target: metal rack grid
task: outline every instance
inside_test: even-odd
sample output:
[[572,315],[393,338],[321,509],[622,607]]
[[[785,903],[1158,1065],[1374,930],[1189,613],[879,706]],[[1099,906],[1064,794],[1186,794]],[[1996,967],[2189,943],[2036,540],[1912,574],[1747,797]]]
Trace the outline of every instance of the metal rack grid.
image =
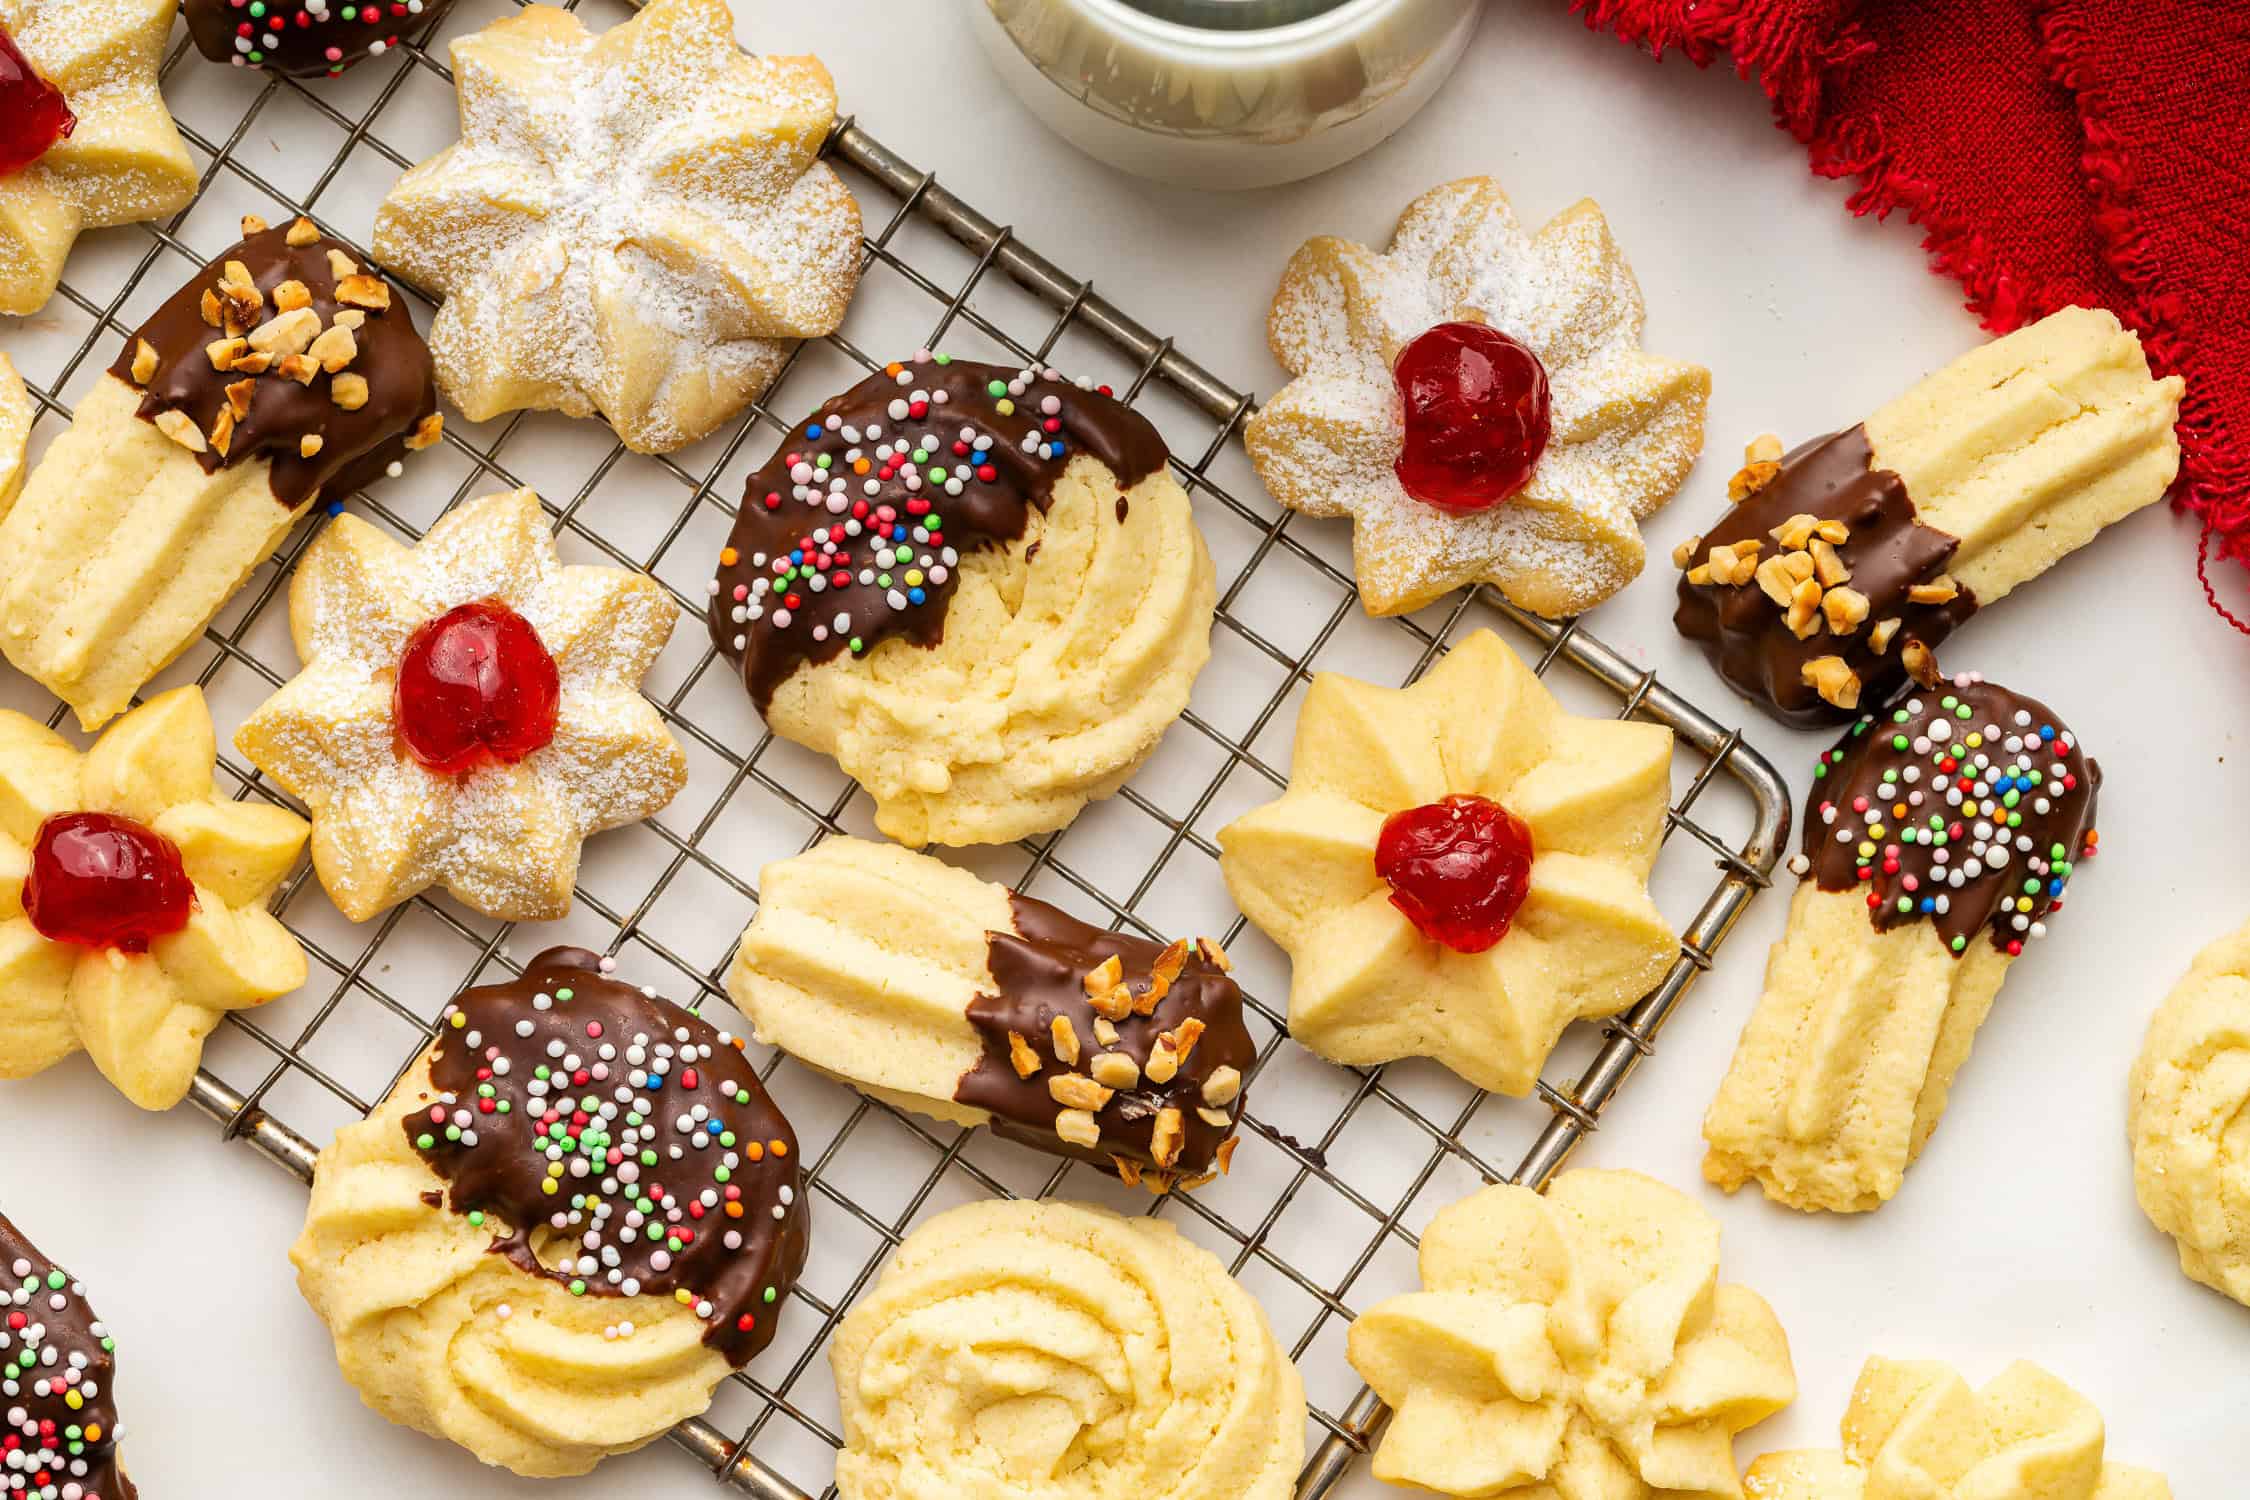
[[[1411,681],[1464,629],[1497,622],[1544,676],[1565,661],[1619,713],[1672,727],[1683,755],[1658,876],[1700,896],[1666,979],[1623,1018],[1567,1038],[1537,1088],[1547,1110],[1480,1094],[1420,1063],[1357,1071],[1315,1062],[1292,1042],[1254,956],[1241,969],[1262,1042],[1236,1175],[1202,1192],[1151,1202],[1089,1172],[888,1109],[768,1056],[760,1070],[801,1127],[834,1275],[797,1290],[783,1339],[725,1385],[711,1412],[671,1433],[725,1485],[770,1500],[834,1494],[823,1461],[839,1440],[816,1359],[845,1309],[920,1216],[963,1194],[1071,1194],[1171,1216],[1262,1294],[1316,1397],[1300,1500],[1328,1495],[1379,1432],[1385,1412],[1325,1347],[1378,1292],[1371,1267],[1416,1243],[1408,1222],[1430,1212],[1426,1189],[1507,1180],[1542,1186],[1589,1132],[1775,865],[1790,823],[1789,793],[1772,765],[1730,730],[1578,627],[1529,617],[1486,591],[1395,621],[1365,617],[1330,535],[1270,505],[1241,461],[1239,432],[1254,403],[847,120],[827,149],[868,212],[863,295],[842,333],[802,349],[747,419],[686,454],[645,460],[601,434],[569,492],[526,467],[555,430],[521,414],[481,429],[450,426],[444,451],[461,475],[424,515],[399,502],[397,481],[362,507],[405,537],[468,495],[538,479],[566,549],[664,577],[688,616],[700,616],[709,554],[733,513],[730,484],[810,405],[900,349],[921,346],[1041,362],[1107,361],[1119,393],[1159,420],[1208,532],[1227,532],[1214,658],[1250,662],[1259,692],[1198,697],[1147,772],[1069,829],[969,863],[1089,917],[1159,937],[1192,925],[1166,916],[1170,888],[1215,889],[1216,825],[1285,785],[1286,723],[1312,670],[1378,657]],[[189,1097],[236,1139],[309,1182],[322,1133],[307,1117],[364,1115],[408,1065],[457,988],[517,969],[507,945],[530,935],[422,897],[356,929],[340,921],[302,868],[276,900],[315,964],[302,994],[227,1020]],[[684,797],[640,834],[625,899],[596,879],[602,840],[590,846],[569,938],[605,949],[691,1003],[718,1003],[731,935],[756,902],[730,809],[743,800],[787,835],[761,844],[780,854],[867,821],[867,799],[831,771],[824,776],[711,689],[730,686],[692,617],[674,639],[670,680],[649,689],[698,768],[725,784],[714,799]],[[421,43],[349,114],[324,89],[223,69],[241,113],[226,133],[181,122],[205,163],[199,203],[250,196],[361,240],[322,211],[356,159],[411,165],[375,128],[413,79],[451,74]],[[186,241],[194,206],[151,235],[103,296],[66,283],[59,295],[89,326],[34,390],[45,422],[68,418],[65,393],[92,376],[144,304],[205,258]],[[305,527],[165,679],[265,696],[289,671],[282,583],[313,528]],[[247,159],[243,144],[264,112],[324,120],[343,141],[310,184],[291,192]],[[678,492],[676,512],[659,527],[604,527],[620,474]],[[1333,1222],[1358,1226],[1326,1270],[1309,1266],[1293,1215],[1317,1198]],[[855,1177],[869,1135],[880,1135],[888,1179],[911,1189],[876,1205]],[[1381,1118],[1379,1185],[1343,1166],[1356,1128]],[[678,890],[717,949],[690,953],[663,903]],[[239,795],[288,800],[225,753],[221,771]],[[1226,944],[1244,961],[1259,945],[1221,895]],[[436,946],[455,958],[402,980],[392,970]],[[1135,851],[1130,879],[1088,873],[1121,847]],[[204,66],[183,43],[165,62],[167,83]],[[1714,831],[1722,788],[1732,788],[1735,833]],[[1297,1093],[1328,1099],[1309,1123],[1289,1111]],[[397,1045],[371,1052],[362,1039],[387,1027]],[[1294,1339],[1277,1300],[1308,1314]],[[435,31],[466,30],[478,0]],[[1289,607],[1306,596],[1330,600],[1324,614]]]

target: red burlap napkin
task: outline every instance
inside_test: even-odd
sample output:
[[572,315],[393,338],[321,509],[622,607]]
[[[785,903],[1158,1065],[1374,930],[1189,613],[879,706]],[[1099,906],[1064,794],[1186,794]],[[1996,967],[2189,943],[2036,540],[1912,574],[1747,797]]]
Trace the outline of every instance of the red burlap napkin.
[[1806,144],[1816,173],[1858,181],[1848,204],[1856,214],[1903,212],[1924,231],[1934,267],[1965,285],[1969,307],[2000,333],[2072,302],[2107,306],[2140,332],[2157,366],[2186,376],[2182,478],[2174,499],[2206,522],[2196,571],[2213,606],[2247,633],[2250,629],[2217,600],[2204,566],[2211,550],[2250,566],[2250,4],[2239,0],[1571,0],[1587,22],[1661,54],[1674,48],[1701,66],[1723,52],[1767,90],[1781,124]]

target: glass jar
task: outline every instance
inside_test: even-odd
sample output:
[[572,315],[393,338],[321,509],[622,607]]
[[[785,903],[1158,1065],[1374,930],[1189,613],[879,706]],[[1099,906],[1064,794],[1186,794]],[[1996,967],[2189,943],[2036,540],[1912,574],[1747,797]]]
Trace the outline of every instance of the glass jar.
[[1210,188],[1253,188],[1307,177],[1357,156],[1396,132],[1424,105],[1455,66],[1474,30],[1482,0],[967,0],[974,27],[995,65],[1030,109],[1078,148],[1114,166],[1153,178]]

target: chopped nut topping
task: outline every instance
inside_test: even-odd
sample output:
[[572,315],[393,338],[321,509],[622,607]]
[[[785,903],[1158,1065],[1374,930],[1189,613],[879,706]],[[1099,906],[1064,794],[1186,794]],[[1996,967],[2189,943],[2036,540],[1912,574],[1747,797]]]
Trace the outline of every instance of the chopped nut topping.
[[1090,999],[1104,994],[1117,986],[1122,981],[1123,971],[1121,959],[1113,954],[1106,958],[1083,978],[1082,983],[1085,992]]
[[1133,1014],[1134,1000],[1129,990],[1121,984],[1098,995],[1091,996],[1088,1003],[1100,1018],[1112,1021],[1122,1020]]
[[358,274],[359,268],[350,256],[335,248],[330,248],[327,252],[327,258],[332,277],[340,283],[346,278]]
[[1198,1117],[1213,1128],[1223,1130],[1231,1128],[1235,1121],[1223,1110],[1204,1106],[1197,1109]]
[[1215,1160],[1221,1172],[1231,1171],[1231,1159],[1239,1143],[1239,1136],[1231,1136],[1220,1144],[1215,1153]]
[[410,451],[420,451],[436,444],[442,438],[443,418],[441,413],[433,413],[421,419],[413,433],[405,439],[405,447]]
[[230,259],[223,263],[220,280],[222,288],[230,286],[255,288],[255,282],[243,261]]
[[202,453],[208,450],[203,434],[187,415],[176,410],[166,410],[155,415],[154,425],[169,438],[192,453]]
[[1099,1126],[1093,1114],[1080,1109],[1064,1109],[1057,1115],[1054,1125],[1056,1135],[1066,1142],[1087,1149],[1098,1147],[1100,1140]]
[[282,377],[307,386],[320,370],[320,364],[307,353],[294,353],[281,358],[275,372]]
[[1849,540],[1850,530],[1846,523],[1837,519],[1822,520],[1816,527],[1814,534],[1821,539],[1834,545],[1841,546]]
[[1149,1082],[1159,1085],[1169,1084],[1175,1078],[1181,1059],[1170,1033],[1164,1033],[1159,1039],[1143,1069],[1144,1076]]
[[1870,611],[1870,602],[1865,595],[1848,587],[1837,587],[1829,590],[1822,599],[1821,606],[1829,628],[1838,635],[1851,635],[1867,618]]
[[1122,1052],[1103,1052],[1092,1059],[1089,1070],[1094,1080],[1107,1088],[1120,1091],[1134,1088],[1140,1082],[1140,1069],[1130,1056]]
[[1069,1018],[1063,1015],[1057,1015],[1052,1020],[1050,1030],[1055,1055],[1065,1066],[1075,1066],[1079,1060],[1081,1052],[1079,1039]]
[[1949,575],[1941,575],[1932,581],[1911,585],[1907,594],[1911,603],[1921,605],[1943,605],[1951,602],[1959,595],[1959,586]]
[[246,238],[266,230],[269,226],[265,219],[255,214],[247,213],[241,216],[240,223],[241,237]]
[[225,394],[230,407],[238,419],[248,417],[256,389],[256,382],[252,379],[243,379],[225,386]]
[[389,286],[382,278],[361,274],[342,277],[338,282],[335,293],[336,300],[343,305],[381,311],[389,309],[391,299]]
[[1689,568],[1685,576],[1689,584],[1699,586],[1710,585],[1716,581],[1710,565],[1704,564]]
[[1160,1167],[1169,1168],[1176,1164],[1185,1143],[1184,1118],[1182,1111],[1176,1108],[1166,1108],[1158,1111],[1153,1125],[1149,1155]]
[[1754,538],[1725,546],[1714,546],[1709,553],[1706,568],[1710,581],[1729,586],[1747,584],[1753,580],[1763,543]]
[[1204,1103],[1215,1106],[1222,1106],[1231,1102],[1239,1095],[1241,1086],[1241,1073],[1233,1066],[1222,1066],[1210,1075],[1204,1084],[1201,1092]]
[[1784,609],[1789,608],[1794,598],[1796,581],[1789,571],[1783,557],[1776,556],[1762,563],[1755,569],[1754,578],[1759,587],[1773,603]]
[[1054,1074],[1048,1078],[1048,1090],[1053,1100],[1069,1109],[1097,1111],[1104,1107],[1113,1096],[1114,1091],[1098,1084],[1091,1078],[1081,1074]]
[[1115,1047],[1120,1039],[1120,1035],[1114,1023],[1107,1017],[1097,1015],[1093,1027],[1097,1041],[1102,1047]]
[[247,349],[247,341],[240,337],[231,337],[206,344],[206,354],[213,368],[224,373],[233,369],[237,360]]
[[1784,451],[1782,442],[1777,434],[1767,433],[1754,438],[1745,448],[1745,460],[1750,463],[1777,462],[1782,458]]
[[365,324],[366,314],[363,310],[346,308],[338,311],[332,321],[333,326],[343,327],[356,331]]
[[1223,974],[1231,972],[1232,966],[1231,961],[1221,946],[1211,939],[1199,937],[1196,942],[1200,953],[1206,962]]
[[320,237],[320,231],[310,218],[300,216],[292,222],[285,234],[285,244],[293,248],[301,248],[316,242]]
[[272,317],[251,331],[248,340],[251,349],[271,354],[277,359],[305,351],[320,332],[321,326],[318,314],[308,308],[301,308]]
[[144,339],[137,339],[135,353],[131,371],[135,383],[144,385],[154,376],[158,363],[157,351]]
[[308,459],[317,455],[324,445],[324,439],[318,434],[306,434],[300,440],[300,456]]
[[233,372],[252,375],[265,373],[272,366],[273,358],[270,354],[259,352],[244,354],[234,359],[232,367]]
[[220,300],[215,291],[207,288],[202,294],[199,306],[203,320],[210,326],[216,328],[222,326],[223,312]]
[[1112,1155],[1111,1159],[1121,1182],[1130,1187],[1140,1185],[1142,1178],[1142,1170],[1139,1164],[1124,1156]]
[[1801,550],[1788,553],[1780,559],[1785,569],[1793,579],[1800,583],[1814,578],[1814,563],[1809,553]]
[[1880,655],[1886,652],[1892,640],[1902,623],[1901,617],[1887,617],[1875,625],[1870,632],[1869,643],[1874,652]]
[[1814,688],[1822,699],[1839,708],[1849,710],[1857,707],[1862,683],[1841,656],[1827,655],[1806,662],[1801,670],[1802,681]]
[[1801,512],[1792,515],[1769,533],[1784,551],[1794,551],[1803,549],[1813,534],[1818,522],[1817,518],[1808,513]]
[[1676,569],[1687,569],[1696,555],[1702,550],[1703,540],[1700,535],[1690,537],[1676,546],[1671,555],[1673,564]]
[[1832,588],[1848,582],[1851,576],[1850,569],[1832,543],[1816,535],[1808,541],[1808,551],[1814,562],[1815,577],[1823,586]]
[[236,417],[231,406],[221,406],[214,420],[209,439],[211,449],[223,457],[228,453],[236,424]]
[[1779,464],[1768,459],[1748,463],[1729,479],[1728,495],[1731,502],[1740,503],[1768,486],[1778,474]]
[[1823,617],[1820,609],[1823,591],[1818,581],[1808,578],[1797,584],[1785,616],[1785,622],[1798,639],[1807,639],[1819,633],[1823,623]]
[[364,406],[369,398],[369,387],[365,377],[349,372],[332,376],[331,389],[332,399],[337,406],[345,410],[356,410]]
[[1041,1058],[1022,1033],[1012,1030],[1007,1033],[1011,1065],[1019,1078],[1027,1079],[1038,1073],[1043,1065]]
[[309,290],[301,280],[289,279],[274,287],[273,296],[275,308],[283,312],[310,307],[313,299]]
[[1176,939],[1167,945],[1152,966],[1152,975],[1167,987],[1177,980],[1184,968],[1188,956],[1189,946],[1185,939]]
[[352,330],[332,326],[314,339],[306,352],[325,370],[333,374],[349,366],[359,353]]
[[1207,1026],[1200,1018],[1189,1017],[1182,1020],[1174,1033],[1171,1045],[1175,1047],[1180,1061],[1184,1063],[1205,1032]]
[[1925,688],[1937,686],[1941,676],[1934,652],[1918,638],[1910,638],[1902,648],[1901,660],[1911,678]]

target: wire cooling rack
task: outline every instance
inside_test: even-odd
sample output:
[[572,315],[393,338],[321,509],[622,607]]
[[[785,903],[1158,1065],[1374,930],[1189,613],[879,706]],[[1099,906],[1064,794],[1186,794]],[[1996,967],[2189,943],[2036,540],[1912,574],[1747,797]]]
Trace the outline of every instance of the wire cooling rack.
[[[320,1140],[380,1099],[418,1051],[450,995],[564,939],[618,954],[623,972],[688,1002],[727,1005],[718,978],[754,905],[757,868],[839,831],[872,833],[869,801],[830,765],[766,734],[700,628],[705,583],[746,474],[800,415],[882,362],[927,345],[968,357],[1047,362],[1109,381],[1164,431],[1221,571],[1214,653],[1189,710],[1134,782],[1060,833],[955,859],[1094,921],[1162,937],[1221,929],[1252,1007],[1260,1059],[1233,1173],[1195,1194],[1154,1201],[1094,1172],[871,1103],[774,1055],[760,1069],[798,1129],[815,1192],[817,1253],[774,1344],[671,1436],[727,1486],[771,1500],[830,1494],[837,1408],[820,1357],[839,1318],[905,1234],[929,1215],[973,1196],[1063,1194],[1169,1216],[1256,1292],[1305,1375],[1313,1409],[1300,1500],[1327,1496],[1378,1434],[1385,1412],[1344,1363],[1341,1336],[1357,1309],[1414,1284],[1414,1231],[1441,1204],[1487,1180],[1544,1185],[1609,1104],[1776,863],[1791,820],[1788,791],[1772,766],[1731,730],[1578,627],[1527,617],[1491,595],[1462,594],[1409,618],[1376,621],[1357,607],[1342,528],[1304,522],[1272,506],[1249,471],[1238,437],[1254,402],[848,121],[827,151],[860,198],[868,226],[863,287],[843,332],[803,347],[762,402],[724,435],[664,459],[629,454],[601,424],[522,414],[477,428],[450,417],[445,441],[361,506],[405,538],[469,495],[530,483],[545,497],[566,555],[652,571],[689,615],[647,685],[691,758],[691,786],[658,820],[590,843],[572,916],[534,930],[493,923],[439,898],[421,898],[354,928],[301,869],[276,901],[312,961],[306,989],[220,1028],[190,1097],[223,1131],[309,1182]],[[1499,627],[1574,709],[1657,721],[1676,731],[1675,791],[1654,890],[1685,936],[1665,980],[1622,1019],[1566,1036],[1532,1102],[1489,1098],[1423,1061],[1355,1071],[1321,1063],[1286,1038],[1286,962],[1234,913],[1217,875],[1214,829],[1282,788],[1297,700],[1314,669],[1409,682],[1468,629]],[[513,0],[464,0],[425,44],[314,87],[201,63],[184,44],[166,61],[166,92],[204,172],[197,203],[168,224],[84,241],[56,302],[9,341],[42,407],[36,449],[142,316],[233,235],[240,213],[305,213],[361,244],[390,179],[450,136],[451,82],[438,42],[502,14]],[[157,685],[200,681],[226,734],[293,669],[283,586],[307,526]],[[288,801],[228,751],[220,762],[237,795]]]

